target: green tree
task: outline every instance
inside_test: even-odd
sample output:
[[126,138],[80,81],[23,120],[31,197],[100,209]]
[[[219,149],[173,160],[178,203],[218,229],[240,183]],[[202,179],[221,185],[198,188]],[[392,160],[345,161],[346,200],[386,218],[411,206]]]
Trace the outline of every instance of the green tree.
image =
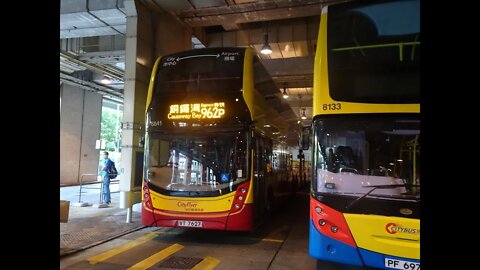
[[[106,151],[115,151],[115,145],[120,148],[121,144],[121,139],[122,131],[121,126],[123,115],[122,111],[119,111],[117,116],[117,111],[113,109],[106,107],[102,107],[102,113],[101,126],[100,139],[107,141],[106,142]],[[120,149],[117,150],[120,151]]]

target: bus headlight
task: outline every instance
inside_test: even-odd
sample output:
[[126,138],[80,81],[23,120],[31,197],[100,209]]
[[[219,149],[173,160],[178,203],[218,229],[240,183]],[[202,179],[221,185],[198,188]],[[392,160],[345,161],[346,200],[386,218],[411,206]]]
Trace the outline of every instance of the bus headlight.
[[320,226],[324,226],[326,223],[327,222],[323,219],[320,219],[318,222]]
[[321,213],[322,211],[322,209],[321,208],[317,206],[318,207],[315,207],[316,214],[317,213]]
[[332,226],[331,229],[332,232],[334,233],[338,232],[338,227],[336,226]]

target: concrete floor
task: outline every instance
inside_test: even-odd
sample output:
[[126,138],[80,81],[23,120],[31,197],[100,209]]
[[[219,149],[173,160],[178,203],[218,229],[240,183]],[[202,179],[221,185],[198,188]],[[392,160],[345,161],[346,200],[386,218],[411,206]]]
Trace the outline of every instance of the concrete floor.
[[[309,196],[307,192],[299,192],[287,202],[285,206],[274,215],[269,223],[263,225],[254,232],[231,232],[172,228],[144,228],[92,247],[60,258],[60,269],[74,270],[79,269],[195,269],[240,270],[247,269],[258,270],[315,269],[319,270],[338,269],[361,269],[316,261],[308,255],[308,226]],[[101,209],[96,209],[103,211],[109,210]]]
[[[105,208],[99,208],[100,192],[100,183],[82,186],[82,196],[79,197],[80,186],[60,187],[60,199],[65,200],[70,202],[68,217],[68,222],[64,223],[60,223],[60,256],[77,252],[113,239],[130,232],[145,227],[141,224],[140,213],[140,204],[133,205],[132,218],[131,222],[127,223],[127,210],[118,208],[119,200],[119,193],[118,182],[115,182],[110,185],[112,203]],[[88,206],[82,207],[79,206],[79,198],[81,203],[88,203]]]

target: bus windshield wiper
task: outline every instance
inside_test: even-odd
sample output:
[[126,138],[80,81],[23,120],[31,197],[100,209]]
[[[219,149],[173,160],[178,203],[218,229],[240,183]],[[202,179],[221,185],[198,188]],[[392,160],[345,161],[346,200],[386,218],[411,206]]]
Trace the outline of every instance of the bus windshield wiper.
[[364,187],[369,187],[373,188],[360,197],[348,204],[345,208],[346,209],[348,209],[370,194],[375,190],[378,189],[392,189],[398,187],[420,187],[420,185],[406,184],[390,184],[388,185],[377,185],[361,186]]

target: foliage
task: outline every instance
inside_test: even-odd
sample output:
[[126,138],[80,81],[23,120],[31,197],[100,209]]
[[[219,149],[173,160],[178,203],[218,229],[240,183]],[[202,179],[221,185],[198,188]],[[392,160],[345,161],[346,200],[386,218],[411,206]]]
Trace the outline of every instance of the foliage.
[[101,130],[100,139],[106,141],[106,151],[115,151],[116,145],[121,148],[121,144],[122,132],[121,125],[123,117],[123,112],[119,111],[117,116],[117,111],[113,109],[107,107],[103,107],[102,110],[101,126]]

